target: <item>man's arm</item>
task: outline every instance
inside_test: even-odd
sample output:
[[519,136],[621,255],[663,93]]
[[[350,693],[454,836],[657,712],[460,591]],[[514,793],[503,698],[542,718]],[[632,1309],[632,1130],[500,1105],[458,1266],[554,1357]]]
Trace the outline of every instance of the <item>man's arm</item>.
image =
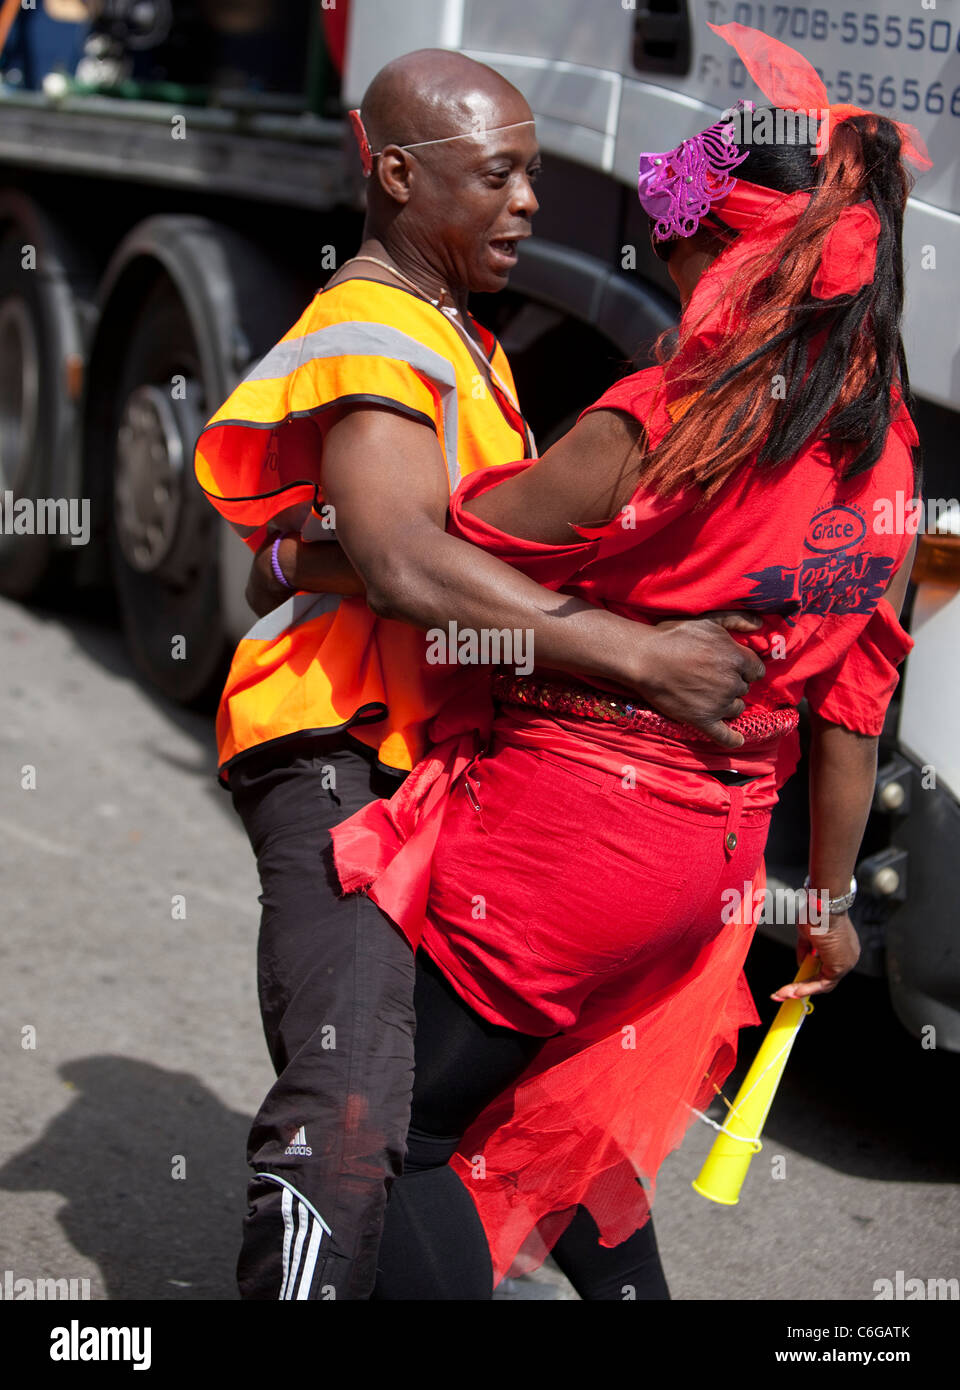
[[323,496],[335,509],[338,539],[366,587],[367,601],[375,613],[426,629],[454,620],[461,629],[519,628],[533,631],[534,658],[538,666],[573,672],[635,690],[669,716],[695,724],[728,748],[738,748],[744,741],[721,721],[739,715],[750,682],[763,674],[763,665],[753,653],[733,641],[718,621],[706,619],[660,629],[628,620],[570,596],[550,591],[479,548],[445,533],[449,495],[446,470],[438,440],[430,427],[385,409],[361,408],[346,413],[329,428],[323,444]]

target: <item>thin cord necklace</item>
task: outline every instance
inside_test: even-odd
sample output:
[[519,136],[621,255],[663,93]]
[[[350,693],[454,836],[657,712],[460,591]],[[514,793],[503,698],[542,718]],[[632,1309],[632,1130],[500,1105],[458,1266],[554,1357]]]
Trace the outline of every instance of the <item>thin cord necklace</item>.
[[[394,275],[420,296],[425,298],[436,308],[442,308],[440,299],[433,299],[413,281],[397,268],[378,258],[368,255],[357,255],[342,263],[341,269],[347,264],[359,261],[366,261],[377,265]],[[454,314],[460,313],[455,307],[449,311]],[[449,293],[444,286],[443,293]]]
[[517,412],[520,413],[520,407],[513,392],[503,379],[461,322],[459,311],[454,307],[443,306],[438,299],[433,299],[400,270],[381,259],[368,255],[359,255],[350,258],[342,263],[341,267],[354,262],[365,261],[376,264],[395,276],[444,315],[458,331],[477,362],[483,366],[484,370],[495,382]]

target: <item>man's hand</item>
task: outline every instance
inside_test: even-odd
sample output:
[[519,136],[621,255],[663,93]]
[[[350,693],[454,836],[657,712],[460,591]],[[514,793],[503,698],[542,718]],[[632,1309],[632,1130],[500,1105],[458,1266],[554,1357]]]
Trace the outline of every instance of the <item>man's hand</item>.
[[764,664],[755,653],[731,638],[728,631],[755,632],[763,625],[757,616],[732,611],[694,620],[661,622],[653,628],[651,638],[658,643],[655,684],[647,674],[643,683],[643,692],[661,713],[672,719],[691,724],[708,734],[720,745],[729,749],[739,748],[744,742],[743,736],[731,730],[723,721],[733,719],[743,712],[750,682],[760,679],[765,673]]
[[[291,590],[280,584],[273,572],[271,554],[276,537],[271,534],[257,551],[252,564],[245,593],[246,601],[258,617],[264,617],[291,596]],[[278,550],[278,561],[284,574],[289,573],[284,564],[284,558],[289,566],[290,548],[296,546],[295,537],[282,540]]]
[[247,585],[246,598],[249,605],[258,616],[265,616],[291,596],[291,592],[334,593],[357,596],[364,594],[364,586],[340,545],[334,541],[304,542],[295,536],[283,537],[278,548],[278,563],[291,588],[281,585],[273,572],[271,553],[276,537],[271,535],[255,555]]

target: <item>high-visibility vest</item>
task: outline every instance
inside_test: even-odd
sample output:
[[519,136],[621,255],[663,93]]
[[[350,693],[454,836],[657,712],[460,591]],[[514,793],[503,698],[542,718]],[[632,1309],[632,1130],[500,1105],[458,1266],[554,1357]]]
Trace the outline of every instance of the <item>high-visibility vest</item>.
[[[322,486],[321,413],[340,403],[383,404],[432,426],[442,446],[451,489],[468,472],[534,455],[533,438],[518,409],[510,366],[496,338],[477,324],[493,372],[493,385],[454,325],[439,309],[399,286],[357,277],[318,293],[290,332],[258,363],[207,424],[198,441],[195,460],[197,478],[212,503],[255,550],[271,530],[297,531],[308,541],[334,538]],[[237,647],[218,711],[217,733],[221,779],[226,780],[231,762],[247,750],[303,734],[345,730],[375,751],[382,766],[408,771],[425,751],[425,726],[464,677],[464,668],[427,664],[425,633],[403,623],[375,617],[362,598],[298,593],[255,625]]]

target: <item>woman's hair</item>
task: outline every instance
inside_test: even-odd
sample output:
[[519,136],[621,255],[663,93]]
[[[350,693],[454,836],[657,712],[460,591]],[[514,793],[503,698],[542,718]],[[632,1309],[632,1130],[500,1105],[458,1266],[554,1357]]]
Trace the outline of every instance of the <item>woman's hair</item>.
[[[696,336],[703,320],[686,315],[679,328],[660,336],[655,350],[674,401],[687,397],[689,404],[648,459],[644,477],[661,493],[697,482],[710,497],[742,461],[754,456],[759,466],[774,467],[796,456],[813,439],[827,439],[845,479],[868,471],[883,453],[893,411],[891,388],[895,381],[909,402],[908,377],[900,334],[903,295],[902,220],[910,183],[900,157],[900,136],[885,117],[866,115],[845,120],[834,128],[827,152],[818,165],[812,143],[755,144],[736,174],[749,182],[787,193],[810,191],[808,207],[771,255],[769,248],[747,262],[723,289],[720,341],[706,353]],[[845,207],[870,200],[880,220],[874,280],[856,293],[825,301],[810,294],[826,237]],[[738,233],[721,226],[722,210],[707,222],[707,234],[732,242]],[[775,392],[774,377],[783,379]]]

